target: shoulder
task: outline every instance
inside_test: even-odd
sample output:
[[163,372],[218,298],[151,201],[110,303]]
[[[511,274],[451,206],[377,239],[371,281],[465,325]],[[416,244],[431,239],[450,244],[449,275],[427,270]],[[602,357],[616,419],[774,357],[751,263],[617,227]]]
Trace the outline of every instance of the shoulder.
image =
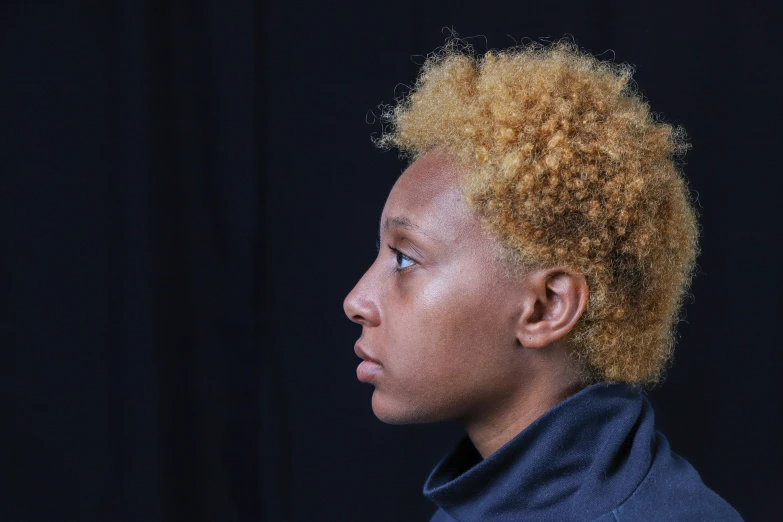
[[657,453],[654,463],[646,477],[630,497],[611,513],[620,522],[642,520],[732,522],[743,521],[738,512],[716,493],[705,485],[692,465],[671,450],[665,437],[657,432]]

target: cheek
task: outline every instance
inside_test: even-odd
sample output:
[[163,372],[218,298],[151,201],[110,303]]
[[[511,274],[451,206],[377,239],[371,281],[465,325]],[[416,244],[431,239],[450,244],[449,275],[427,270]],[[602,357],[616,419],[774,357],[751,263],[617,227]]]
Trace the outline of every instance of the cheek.
[[502,355],[513,340],[510,324],[495,287],[484,278],[464,276],[432,281],[418,289],[404,285],[399,288],[399,308],[389,318],[391,331],[389,362],[393,377],[411,391],[443,389],[454,390],[475,387],[482,379],[491,379]]
[[399,306],[388,309],[385,340],[384,374],[375,387],[372,402],[374,412],[380,419],[390,423],[431,422],[457,419],[486,402],[505,386],[513,364],[508,355],[514,352],[513,335],[509,341],[507,322],[494,294],[488,291],[488,284],[464,279],[423,286],[418,292],[411,292],[395,301]]

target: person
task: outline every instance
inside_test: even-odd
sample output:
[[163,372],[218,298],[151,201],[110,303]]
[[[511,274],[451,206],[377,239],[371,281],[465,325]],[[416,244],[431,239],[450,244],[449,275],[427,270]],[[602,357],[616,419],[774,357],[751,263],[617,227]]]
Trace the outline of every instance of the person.
[[738,512],[704,484],[692,466],[671,450],[666,438],[654,426],[653,410],[643,391],[660,381],[672,353],[682,301],[691,281],[698,249],[698,222],[679,161],[688,146],[684,131],[655,118],[634,87],[630,66],[601,61],[570,42],[530,44],[480,56],[458,40],[429,55],[411,92],[383,111],[384,131],[376,141],[381,148],[397,147],[411,162],[392,188],[381,215],[378,256],[344,301],[345,314],[363,329],[354,351],[362,360],[357,369],[358,380],[373,385],[372,408],[378,419],[391,424],[456,421],[467,434],[428,476],[422,492],[438,506],[431,521],[534,521],[741,520]]

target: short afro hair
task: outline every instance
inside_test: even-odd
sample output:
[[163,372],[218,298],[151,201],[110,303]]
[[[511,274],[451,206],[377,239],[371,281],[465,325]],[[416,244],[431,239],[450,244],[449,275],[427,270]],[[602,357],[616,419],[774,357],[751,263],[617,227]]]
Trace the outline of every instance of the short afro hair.
[[384,131],[375,144],[383,148],[397,147],[411,162],[432,149],[440,149],[463,165],[469,173],[461,186],[467,203],[502,247],[514,275],[538,267],[566,265],[585,275],[591,291],[586,310],[567,337],[587,381],[623,381],[641,385],[659,382],[672,354],[682,301],[691,281],[698,249],[698,225],[690,194],[677,163],[688,147],[684,131],[659,120],[635,89],[631,66],[602,61],[566,40],[547,44],[532,43],[499,52],[489,51],[481,57],[459,40],[453,39],[426,59],[414,87],[393,106],[383,106]]

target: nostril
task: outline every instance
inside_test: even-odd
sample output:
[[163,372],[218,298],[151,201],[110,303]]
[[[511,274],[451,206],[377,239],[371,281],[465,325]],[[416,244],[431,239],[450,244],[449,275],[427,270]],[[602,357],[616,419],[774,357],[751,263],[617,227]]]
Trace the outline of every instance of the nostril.
[[354,315],[348,317],[351,321],[361,325],[366,326],[367,321],[366,320],[362,315],[358,314],[354,314]]

